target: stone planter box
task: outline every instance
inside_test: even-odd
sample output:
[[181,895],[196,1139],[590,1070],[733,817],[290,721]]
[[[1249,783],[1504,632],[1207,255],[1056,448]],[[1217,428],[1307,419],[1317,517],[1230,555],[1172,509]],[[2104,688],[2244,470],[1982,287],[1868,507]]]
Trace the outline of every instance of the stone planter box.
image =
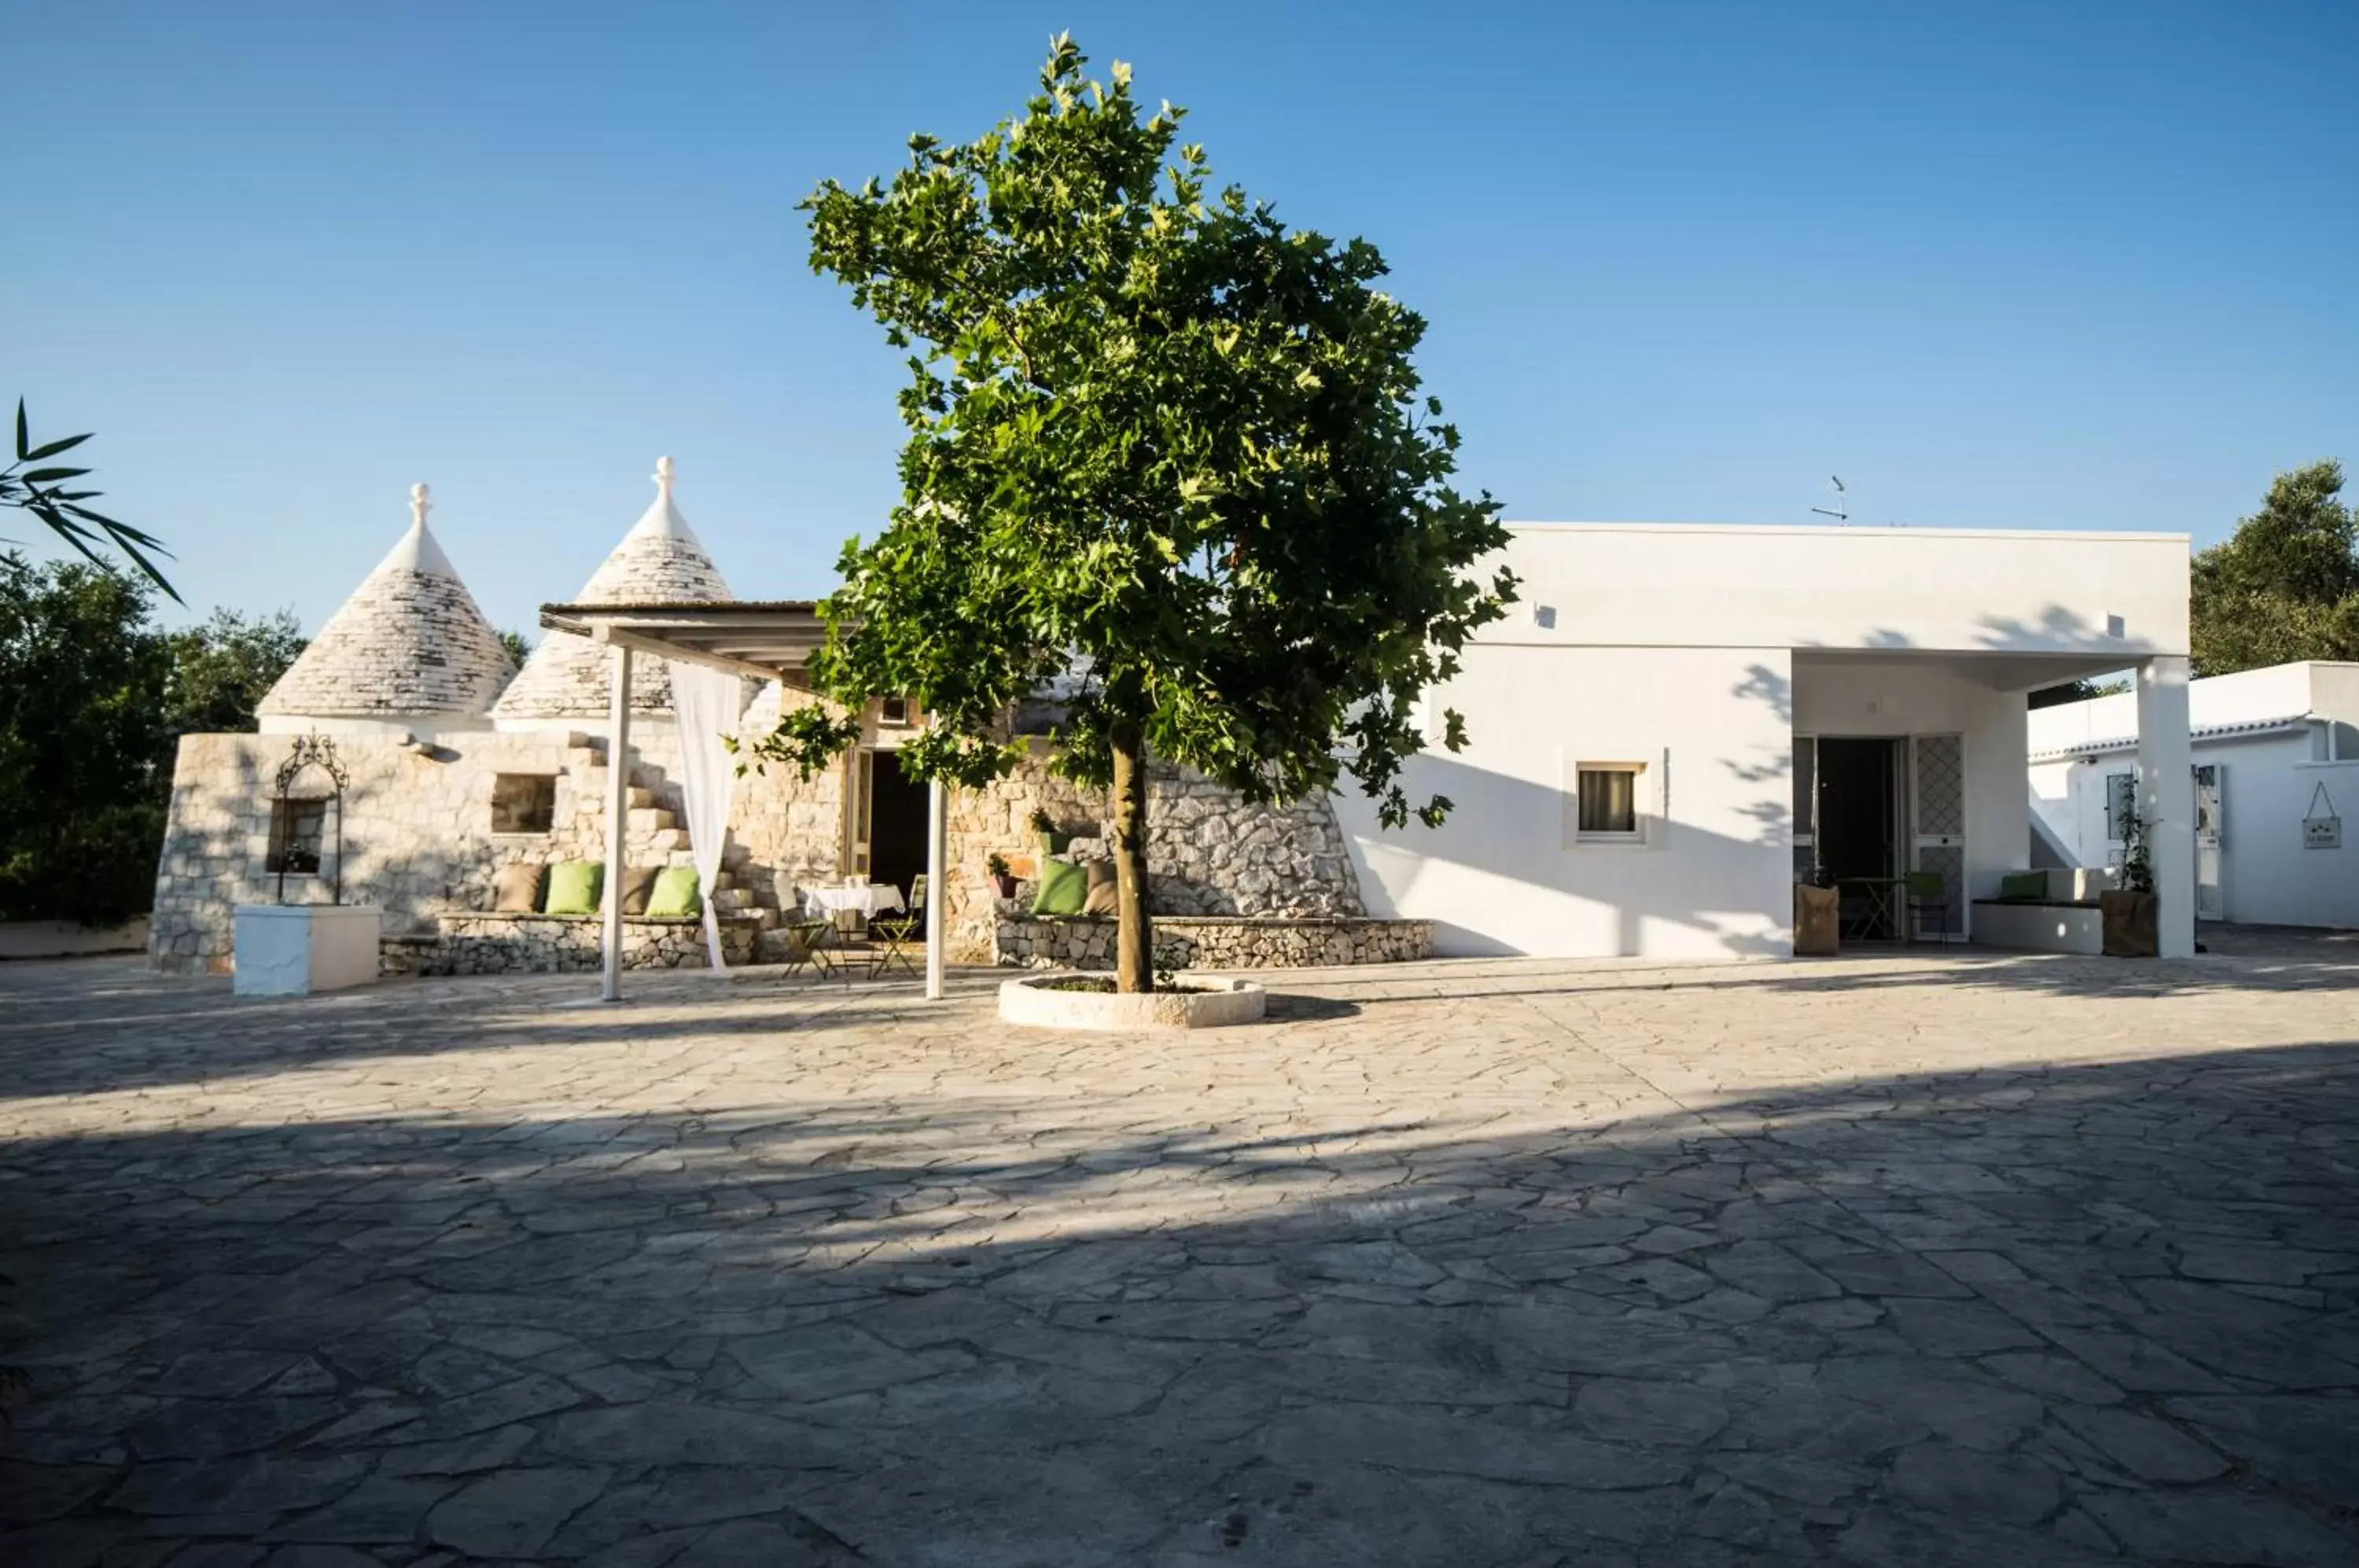
[[1118,1031],[1148,1029],[1204,1029],[1258,1021],[1266,1016],[1266,994],[1259,985],[1228,976],[1185,975],[1177,977],[1181,984],[1202,988],[1129,994],[1056,989],[1053,983],[1078,977],[1070,973],[1052,973],[1004,981],[999,989],[998,1010],[1002,1021],[1032,1027]]
[[367,984],[377,979],[382,911],[372,906],[265,905],[237,907],[234,912],[234,993],[242,996],[301,996]]

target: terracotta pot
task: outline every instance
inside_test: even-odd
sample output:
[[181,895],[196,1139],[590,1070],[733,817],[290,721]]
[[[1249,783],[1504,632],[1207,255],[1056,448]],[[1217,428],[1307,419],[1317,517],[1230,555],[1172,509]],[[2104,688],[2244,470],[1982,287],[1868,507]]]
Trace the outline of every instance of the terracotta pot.
[[1795,886],[1794,950],[1797,956],[1833,956],[1839,953],[1840,904],[1839,894],[1836,888],[1799,885]]
[[2158,894],[2110,889],[2097,895],[2101,914],[2102,953],[2108,956],[2144,957],[2158,955]]

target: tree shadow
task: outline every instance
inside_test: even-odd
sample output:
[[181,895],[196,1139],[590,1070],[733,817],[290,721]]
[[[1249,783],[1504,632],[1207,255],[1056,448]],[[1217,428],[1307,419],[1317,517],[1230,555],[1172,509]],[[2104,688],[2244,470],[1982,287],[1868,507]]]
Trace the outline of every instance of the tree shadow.
[[[912,1040],[904,1089],[829,1098],[694,1072],[654,1108],[527,1119],[416,1112],[32,1138],[0,1149],[1,1228],[37,1389],[0,1480],[0,1556],[50,1544],[308,1539],[537,1559],[663,1563],[691,1549],[778,1562],[1868,1562],[2163,1560],[2192,1540],[2268,1540],[2275,1560],[2324,1562],[2353,1552],[2359,1384],[2359,1043],[2343,1042],[1806,1083],[1684,1106],[1593,1064],[1611,1091],[1574,1111],[1561,1091],[1434,1097],[1430,1116],[1289,1116],[1288,1096],[1198,1087],[1227,1052],[1283,1051],[1287,1074],[1313,1072],[1350,1033],[1232,1030],[1180,1054],[1168,1091],[1096,1089],[1045,1036],[1031,1080],[959,1089]],[[715,1020],[691,1018],[648,1045],[667,1051]]]

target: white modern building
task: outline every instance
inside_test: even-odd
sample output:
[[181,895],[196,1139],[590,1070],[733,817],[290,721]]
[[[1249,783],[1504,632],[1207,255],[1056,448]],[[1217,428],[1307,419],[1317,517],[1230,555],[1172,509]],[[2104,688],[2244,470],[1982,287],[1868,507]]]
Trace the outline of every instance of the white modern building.
[[[2029,867],[2026,693],[2067,680],[2134,668],[2137,738],[2125,755],[2154,833],[2165,957],[2193,952],[2192,847],[2193,803],[2187,731],[2189,539],[2183,534],[1633,524],[1517,525],[1505,558],[1522,581],[1519,604],[1466,648],[1461,675],[1430,701],[1464,714],[1471,745],[1416,758],[1407,770],[1410,792],[1447,795],[1456,808],[1440,830],[1379,831],[1366,800],[1338,798],[1369,915],[1433,920],[1437,953],[1680,958],[1791,953],[1794,883],[1817,873],[1843,885],[1850,922],[1885,935],[1972,937],[1975,899],[1995,897],[2003,874]],[[1899,878],[1911,870],[1943,874],[1943,908],[1908,909]]]
[[[2197,823],[2192,848],[2198,918],[2234,922],[2359,928],[2359,845],[2347,841],[2341,820],[2346,810],[2359,817],[2359,662],[2298,662],[2194,681],[2188,689]],[[2042,709],[2029,715],[2029,774],[2035,864],[2102,867],[2119,859],[2122,807],[2138,787],[2140,713],[2134,697],[2123,693]]]

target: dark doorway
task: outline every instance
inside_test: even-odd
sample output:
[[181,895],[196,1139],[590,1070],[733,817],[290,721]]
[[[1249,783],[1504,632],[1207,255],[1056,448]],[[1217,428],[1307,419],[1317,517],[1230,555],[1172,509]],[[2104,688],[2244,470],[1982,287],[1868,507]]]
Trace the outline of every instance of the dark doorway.
[[928,785],[904,775],[896,751],[875,751],[868,773],[871,793],[869,821],[870,833],[869,876],[874,883],[890,884],[908,896],[913,879],[926,869]]
[[1899,940],[1898,902],[1888,887],[1869,886],[1891,881],[1905,870],[1901,847],[1900,797],[1903,739],[1821,737],[1817,742],[1817,845],[1819,863],[1841,889],[1844,934],[1865,940]]

